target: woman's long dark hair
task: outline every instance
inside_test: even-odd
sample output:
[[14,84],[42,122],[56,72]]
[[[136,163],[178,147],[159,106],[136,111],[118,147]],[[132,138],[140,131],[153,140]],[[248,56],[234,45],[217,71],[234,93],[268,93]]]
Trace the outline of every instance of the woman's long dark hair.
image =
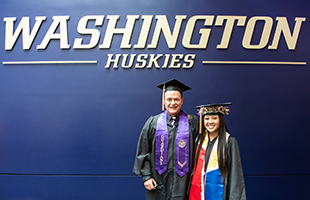
[[[230,170],[230,160],[229,156],[227,152],[227,147],[226,132],[230,133],[229,132],[225,122],[224,117],[222,114],[217,113],[215,114],[207,114],[210,115],[218,115],[220,121],[218,139],[218,150],[217,148],[218,154],[218,160],[219,170],[221,174],[223,180],[227,180],[226,179]],[[207,131],[203,124],[202,129],[202,134],[199,134],[197,139],[196,148],[195,165],[194,169],[196,169],[197,161],[198,163],[199,154],[201,150],[203,142],[206,136]],[[203,122],[204,120],[204,115],[203,117]]]

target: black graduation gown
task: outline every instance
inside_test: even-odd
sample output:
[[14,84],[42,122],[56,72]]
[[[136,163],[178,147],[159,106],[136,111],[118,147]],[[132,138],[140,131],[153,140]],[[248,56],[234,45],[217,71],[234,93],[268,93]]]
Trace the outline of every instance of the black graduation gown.
[[189,183],[190,175],[193,167],[193,163],[194,153],[193,154],[194,141],[198,133],[198,120],[196,116],[190,115],[188,113],[189,129],[189,151],[190,159],[189,172],[182,177],[179,176],[175,171],[175,140],[179,121],[177,117],[174,129],[167,114],[167,124],[169,135],[168,153],[167,160],[167,171],[160,175],[158,173],[155,169],[155,138],[157,122],[159,115],[153,116],[150,117],[145,124],[141,132],[137,147],[137,151],[134,165],[133,172],[134,173],[142,177],[143,181],[145,181],[153,177],[157,183],[156,190],[150,191],[146,189],[146,200],[186,200],[186,191]]
[[[243,174],[240,156],[239,149],[237,141],[234,137],[230,136],[228,140],[227,147],[227,151],[229,155],[231,167],[227,180],[227,184],[224,184],[223,200],[246,200],[245,184]],[[206,156],[205,158],[207,163],[214,144],[215,140],[214,140],[209,143],[207,148],[206,151]]]

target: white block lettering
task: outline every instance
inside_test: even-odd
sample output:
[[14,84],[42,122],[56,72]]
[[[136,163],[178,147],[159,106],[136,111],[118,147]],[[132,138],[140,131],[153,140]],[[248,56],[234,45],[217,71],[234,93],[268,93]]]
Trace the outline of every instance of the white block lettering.
[[46,20],[46,16],[39,16],[35,18],[36,22],[30,34],[30,22],[29,17],[23,17],[20,22],[15,31],[15,33],[13,29],[14,29],[14,22],[16,21],[16,17],[7,17],[2,20],[6,22],[5,39],[5,50],[12,50],[17,40],[22,31],[23,50],[28,50],[30,49],[35,37],[36,36],[41,25],[44,20]]
[[[46,49],[47,46],[51,39],[56,39],[60,40],[60,48],[63,49],[69,49],[70,47],[70,46],[68,43],[67,21],[69,20],[69,16],[53,16],[53,22],[50,27],[40,45],[37,46],[37,49]],[[56,30],[59,25],[60,29],[59,33],[55,33]]]
[[91,35],[91,38],[89,44],[82,44],[83,39],[81,38],[76,38],[74,42],[73,48],[76,49],[88,49],[93,48],[98,44],[100,36],[100,31],[96,29],[87,29],[87,24],[89,20],[95,20],[95,26],[102,26],[104,18],[104,15],[89,15],[81,18],[78,24],[77,30],[80,34],[85,35]]
[[151,44],[148,45],[148,48],[157,48],[158,43],[160,34],[161,32],[162,31],[167,43],[169,48],[171,49],[175,48],[179,34],[183,18],[184,19],[186,19],[186,15],[176,15],[175,20],[176,18],[176,20],[172,35],[171,33],[167,19],[168,18],[164,15],[157,15],[156,17],[157,21],[154,33]]
[[210,35],[211,29],[200,29],[199,32],[201,36],[201,37],[198,44],[191,44],[191,40],[194,28],[197,20],[205,20],[204,25],[206,26],[210,26],[213,24],[214,16],[194,16],[189,19],[187,24],[186,27],[183,38],[182,43],[185,48],[194,49],[203,49],[207,47],[208,40]]
[[295,50],[296,45],[299,34],[301,27],[302,22],[307,20],[305,19],[307,18],[302,18],[296,17],[295,20],[296,22],[294,28],[293,34],[291,34],[289,26],[286,18],[284,17],[277,17],[276,19],[278,22],[273,40],[272,45],[269,46],[268,49],[277,49],[280,38],[281,33],[283,33],[287,46],[289,50]]
[[[270,35],[273,23],[273,21],[271,17],[263,16],[254,16],[249,20],[247,25],[242,43],[243,47],[247,49],[260,49],[264,48],[267,44],[269,40]],[[256,23],[259,19],[260,20],[264,21],[264,27],[261,36],[259,44],[255,45],[252,45],[251,42],[254,30]]]

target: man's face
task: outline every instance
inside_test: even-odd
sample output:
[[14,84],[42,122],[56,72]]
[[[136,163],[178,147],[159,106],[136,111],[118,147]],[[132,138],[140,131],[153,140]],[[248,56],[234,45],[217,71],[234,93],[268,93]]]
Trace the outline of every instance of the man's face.
[[165,102],[165,107],[167,111],[170,116],[174,117],[180,112],[183,102],[184,98],[182,97],[180,92],[178,91],[168,91],[166,92],[165,93],[165,99],[164,104]]

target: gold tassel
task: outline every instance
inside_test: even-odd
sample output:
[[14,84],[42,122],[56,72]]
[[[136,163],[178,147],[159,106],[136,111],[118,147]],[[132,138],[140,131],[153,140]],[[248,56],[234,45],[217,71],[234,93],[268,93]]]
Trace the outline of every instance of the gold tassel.
[[202,112],[200,112],[200,121],[199,134],[203,133],[202,132]]
[[165,109],[164,103],[165,97],[165,83],[163,87],[162,100],[162,111],[166,110]]

